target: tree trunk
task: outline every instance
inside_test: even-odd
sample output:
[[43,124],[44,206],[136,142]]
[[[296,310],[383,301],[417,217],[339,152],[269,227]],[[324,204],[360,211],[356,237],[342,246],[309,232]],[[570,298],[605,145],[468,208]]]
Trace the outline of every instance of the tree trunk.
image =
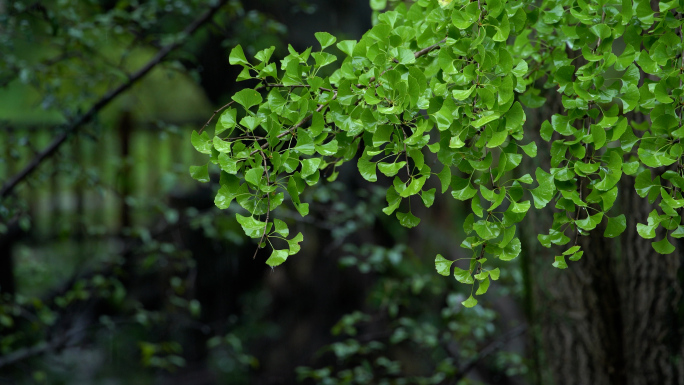
[[[683,323],[678,310],[682,308],[681,281],[678,276],[683,254],[682,245],[671,255],[660,255],[651,248],[651,240],[642,239],[636,232],[636,223],[646,223],[647,215],[654,207],[634,191],[634,180],[630,177],[620,183],[620,205],[627,218],[627,230],[617,239],[604,238],[601,225],[588,236],[579,238],[584,254],[579,262],[568,262],[569,269],[561,271],[546,266],[539,271],[545,278],[537,287],[542,306],[539,316],[547,362],[556,384],[632,385],[661,384],[684,384],[684,349],[682,345]],[[545,265],[550,266],[552,259],[550,254]],[[657,240],[665,234],[659,234]]]

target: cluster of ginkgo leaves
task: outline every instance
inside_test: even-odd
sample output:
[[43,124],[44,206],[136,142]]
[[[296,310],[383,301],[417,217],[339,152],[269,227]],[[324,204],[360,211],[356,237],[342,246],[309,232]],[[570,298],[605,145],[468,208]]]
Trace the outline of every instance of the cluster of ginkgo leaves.
[[[412,204],[432,205],[437,191],[450,194],[456,199],[469,202],[472,209],[463,226],[468,236],[460,246],[473,251],[468,270],[453,266],[453,261],[437,255],[435,262],[438,273],[468,284],[479,283],[475,295],[483,294],[500,273],[495,261],[510,261],[522,251],[515,227],[532,207],[542,209],[552,201],[556,209],[550,231],[537,237],[543,246],[567,245],[566,251],[555,259],[554,267],[567,268],[565,257],[576,261],[583,255],[576,240],[605,220],[605,237],[618,237],[626,228],[626,217],[613,209],[622,175],[636,175],[636,191],[651,203],[660,202],[637,232],[645,238],[655,238],[659,225],[668,233],[652,247],[664,255],[675,250],[667,237],[684,237],[679,209],[684,206],[682,168],[682,61],[684,57],[681,29],[684,5],[677,0],[652,8],[649,1],[564,0],[522,1],[492,0],[420,0],[410,4],[400,1],[394,10],[379,14],[376,25],[359,40],[338,40],[328,32],[315,33],[321,49],[296,52],[291,46],[285,59],[272,63],[273,48],[260,51],[249,61],[239,45],[230,52],[230,63],[243,67],[238,80],[258,80],[257,87],[240,90],[222,110],[212,135],[206,130],[191,134],[194,147],[209,156],[208,164],[190,167],[191,176],[202,182],[209,181],[209,165],[220,168],[220,186],[214,203],[223,210],[235,200],[249,215],[236,215],[246,234],[273,249],[267,264],[275,267],[300,250],[301,233],[291,238],[287,224],[271,213],[287,199],[303,217],[308,214],[308,204],[301,201],[299,194],[322,179],[334,180],[342,163],[355,160],[360,176],[373,183],[380,173],[394,181],[387,189],[385,214],[394,215],[404,227],[414,227],[421,221],[411,211]],[[564,111],[537,127],[525,126],[525,111],[541,108],[552,98],[561,98]],[[551,143],[550,163],[533,171],[534,176],[518,168],[524,156],[536,157],[538,137]],[[423,188],[432,177],[440,180],[440,188]],[[463,304],[469,307],[478,303],[472,294]],[[426,157],[437,158],[438,162],[426,162]]]

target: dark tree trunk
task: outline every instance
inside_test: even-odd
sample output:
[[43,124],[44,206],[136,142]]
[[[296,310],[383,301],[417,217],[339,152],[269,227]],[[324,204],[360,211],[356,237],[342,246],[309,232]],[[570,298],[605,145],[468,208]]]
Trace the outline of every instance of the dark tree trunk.
[[[568,270],[559,270],[551,266],[555,257],[571,246],[572,242],[563,248],[545,249],[536,241],[536,234],[548,233],[552,204],[541,212],[531,212],[528,220],[531,226],[521,228],[526,244],[523,259],[526,293],[526,310],[529,318],[533,366],[537,384],[647,385],[656,384],[684,384],[684,301],[682,296],[684,249],[684,242],[675,243],[677,250],[669,255],[660,255],[653,250],[651,240],[643,239],[636,231],[636,223],[646,223],[648,215],[657,206],[638,196],[634,188],[634,178],[623,174],[615,210],[607,215],[626,214],[627,228],[620,237],[613,239],[603,237],[605,221],[587,236],[577,239],[585,253],[579,262],[568,261]],[[528,112],[528,127],[538,127],[555,113],[564,113],[559,98],[551,97],[547,108]],[[540,157],[526,165],[529,170],[548,163],[549,144],[539,139]],[[661,231],[654,240],[660,240],[665,234]],[[645,117],[631,116],[637,120]]]
[[13,296],[16,291],[16,286],[14,272],[13,246],[22,234],[22,232],[17,223],[14,221],[8,225],[8,231],[4,234],[0,235],[0,294],[6,294]]
[[636,233],[636,223],[644,223],[652,207],[634,192],[633,180],[625,180],[620,189],[622,207],[627,217],[627,230],[619,239],[613,240],[602,237],[604,229],[598,228],[587,237],[579,238],[585,254],[579,262],[570,263],[566,271],[541,270],[547,278],[539,289],[544,311],[540,315],[546,356],[556,384],[609,384],[613,385],[684,384],[684,371],[681,318],[678,312],[682,305],[681,284],[677,274],[681,263],[681,249],[670,255],[660,255],[652,249],[650,240],[643,239]]

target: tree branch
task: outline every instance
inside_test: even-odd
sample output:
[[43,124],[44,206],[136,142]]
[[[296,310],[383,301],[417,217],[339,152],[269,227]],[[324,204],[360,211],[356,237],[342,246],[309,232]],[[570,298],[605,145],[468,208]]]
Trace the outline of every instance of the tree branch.
[[[265,223],[262,235],[254,254],[252,259],[255,259],[263,241],[266,236],[269,221],[270,209],[270,192],[267,192],[267,206]],[[264,169],[266,176],[267,180],[267,184],[270,185],[270,179],[268,170],[268,166],[267,159],[262,149],[259,147],[259,151],[261,154],[263,159]]]
[[441,44],[446,42],[446,38],[431,46],[425,48],[421,50],[414,53],[414,58],[418,58],[436,49],[439,49]]
[[[309,114],[299,122],[277,136],[277,138],[281,138],[289,134],[294,133],[295,130],[303,125],[313,118],[313,114]],[[329,101],[318,106],[318,108],[314,111],[319,112],[332,101],[336,99],[337,95],[337,90],[332,92],[334,92],[333,98]],[[268,147],[268,143],[264,143],[258,150],[254,150],[250,153],[250,157],[256,153]]]
[[0,358],[0,368],[37,356],[41,355],[44,353],[57,350],[71,346],[74,342],[72,337],[79,331],[71,330],[63,335],[57,337],[48,342],[46,341],[41,342],[33,346],[14,351]]
[[462,367],[455,376],[452,383],[455,384],[466,376],[468,372],[474,368],[479,363],[491,354],[504,347],[505,344],[526,332],[527,328],[527,324],[522,324],[504,334],[499,338],[488,345],[485,348],[478,352],[476,356]]
[[27,177],[32,174],[41,163],[55,154],[58,149],[65,143],[69,136],[77,132],[79,128],[93,119],[101,109],[108,105],[109,103],[143,77],[166,57],[169,53],[183,44],[187,39],[191,35],[199,29],[205,22],[209,21],[219,8],[225,4],[228,0],[220,0],[213,6],[187,26],[183,31],[182,38],[161,48],[153,58],[137,71],[128,77],[128,81],[111,90],[99,100],[84,114],[77,118],[65,128],[64,132],[57,137],[42,151],[33,158],[26,167],[12,177],[5,183],[0,191],[0,198],[5,198],[14,190],[17,185]]

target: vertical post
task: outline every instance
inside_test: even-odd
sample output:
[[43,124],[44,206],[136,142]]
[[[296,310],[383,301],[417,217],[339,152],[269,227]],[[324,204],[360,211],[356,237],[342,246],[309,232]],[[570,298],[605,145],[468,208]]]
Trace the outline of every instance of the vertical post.
[[[5,295],[5,294],[14,295],[16,288],[15,284],[13,256],[12,253],[12,245],[17,238],[17,233],[18,227],[15,220],[14,222],[7,223],[6,232],[0,235],[0,294]],[[12,175],[14,171],[15,165],[11,153],[11,144],[13,133],[12,128],[7,127],[2,134],[3,138],[0,142],[5,144],[3,150],[5,161],[4,169],[7,175]]]
[[122,234],[124,229],[130,227],[132,223],[130,209],[126,202],[126,198],[132,194],[133,186],[133,181],[131,175],[131,149],[132,117],[130,112],[124,112],[119,121],[118,127],[121,162],[121,169],[119,173],[120,191],[121,202],[120,203],[120,228],[119,233]]

